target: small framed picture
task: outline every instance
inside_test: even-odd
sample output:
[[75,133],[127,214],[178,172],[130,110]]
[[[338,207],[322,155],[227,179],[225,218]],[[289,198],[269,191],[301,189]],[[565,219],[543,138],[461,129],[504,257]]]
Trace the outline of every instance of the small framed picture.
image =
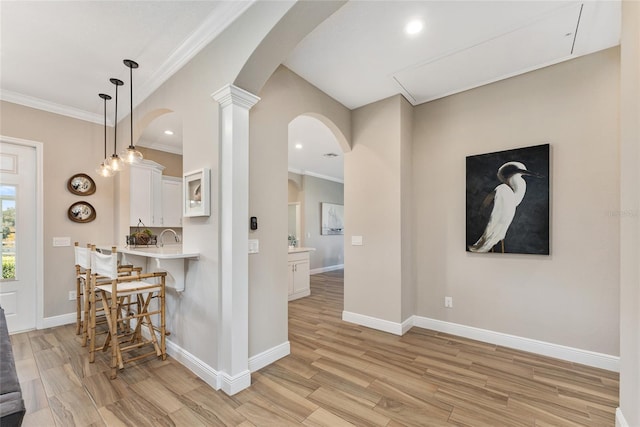
[[183,216],[187,217],[210,216],[210,168],[203,168],[183,174]]

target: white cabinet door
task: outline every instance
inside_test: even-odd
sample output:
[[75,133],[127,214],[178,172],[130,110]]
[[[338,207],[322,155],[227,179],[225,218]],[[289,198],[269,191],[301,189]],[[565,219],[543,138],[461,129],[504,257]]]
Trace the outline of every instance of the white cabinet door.
[[130,226],[137,226],[140,220],[148,227],[154,227],[162,226],[162,187],[161,185],[162,173],[159,169],[145,165],[130,165]]
[[293,295],[294,291],[294,284],[295,276],[294,278],[295,272],[294,274],[295,263],[293,262],[288,262],[288,296],[290,297]]
[[288,297],[289,301],[306,296],[310,295],[309,258],[309,252],[301,252],[297,253],[289,254],[289,260],[288,264],[289,270],[289,276],[288,283],[289,287],[288,292]]
[[162,177],[162,221],[164,227],[182,227],[182,181],[180,178],[170,177]]

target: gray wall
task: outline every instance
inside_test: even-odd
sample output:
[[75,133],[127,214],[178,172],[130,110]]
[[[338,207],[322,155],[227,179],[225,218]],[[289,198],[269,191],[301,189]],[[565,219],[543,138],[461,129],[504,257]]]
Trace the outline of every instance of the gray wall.
[[[415,109],[413,154],[415,218],[417,315],[612,355],[619,355],[619,295],[620,217],[614,213],[619,210],[619,49],[613,48],[419,106]],[[551,144],[551,256],[476,254],[465,252],[465,156],[547,143]],[[444,296],[453,296],[454,309],[444,309]]]
[[[406,101],[399,95],[353,110],[353,136],[352,151],[345,155],[345,225],[346,232],[344,308],[346,312],[360,314],[393,322],[402,322],[402,264],[402,213],[401,202],[402,162],[407,160],[402,154],[402,106]],[[363,237],[363,246],[351,246],[351,239],[354,235]]]
[[321,235],[321,206],[322,202],[344,205],[344,184],[306,175],[302,176],[303,185],[301,193],[303,201],[304,228],[302,230],[304,246],[317,249],[310,253],[310,269],[318,269],[344,264],[344,235]]
[[[98,244],[112,241],[114,210],[113,206],[114,182],[113,178],[102,178],[95,173],[95,169],[104,158],[104,127],[100,125],[23,106],[2,101],[0,111],[0,126],[2,135],[41,142],[43,143],[43,173],[44,261],[44,280],[43,284],[44,313],[38,313],[45,318],[75,313],[75,302],[68,301],[68,292],[75,289],[74,252],[72,247],[52,247],[52,237],[70,237],[72,246],[74,241],[78,241],[82,245],[89,243]],[[96,192],[90,196],[79,197],[67,191],[67,180],[76,173],[84,173],[92,177],[96,184]],[[95,220],[89,223],[75,223],[68,219],[67,210],[70,205],[80,200],[88,201],[96,210],[97,216]],[[112,140],[112,131],[110,127],[108,140]]]
[[288,164],[288,124],[296,117],[302,114],[312,114],[322,121],[331,121],[335,130],[339,128],[342,140],[351,136],[351,115],[349,110],[286,68],[280,66],[267,82],[259,95],[262,99],[250,110],[250,190],[249,205],[250,215],[258,217],[259,229],[250,233],[250,238],[260,240],[260,253],[249,256],[249,352],[251,357],[288,341],[287,308],[287,246]]

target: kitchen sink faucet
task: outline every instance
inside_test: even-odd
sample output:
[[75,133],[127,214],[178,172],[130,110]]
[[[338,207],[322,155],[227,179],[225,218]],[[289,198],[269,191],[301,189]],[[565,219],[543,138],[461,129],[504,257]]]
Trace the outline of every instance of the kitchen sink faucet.
[[166,232],[170,232],[173,233],[175,241],[176,243],[180,242],[179,236],[177,234],[173,229],[165,229],[160,233],[159,237],[160,245],[162,248],[164,245],[163,237]]

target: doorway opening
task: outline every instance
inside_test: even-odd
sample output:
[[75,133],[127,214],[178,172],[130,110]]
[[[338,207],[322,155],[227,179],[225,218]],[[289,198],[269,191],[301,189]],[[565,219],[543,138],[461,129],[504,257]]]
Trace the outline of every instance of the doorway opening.
[[288,202],[289,228],[288,232],[289,254],[289,300],[309,296],[310,275],[344,270],[344,151],[339,140],[342,134],[336,133],[334,124],[322,116],[305,114],[296,117],[288,125]]

